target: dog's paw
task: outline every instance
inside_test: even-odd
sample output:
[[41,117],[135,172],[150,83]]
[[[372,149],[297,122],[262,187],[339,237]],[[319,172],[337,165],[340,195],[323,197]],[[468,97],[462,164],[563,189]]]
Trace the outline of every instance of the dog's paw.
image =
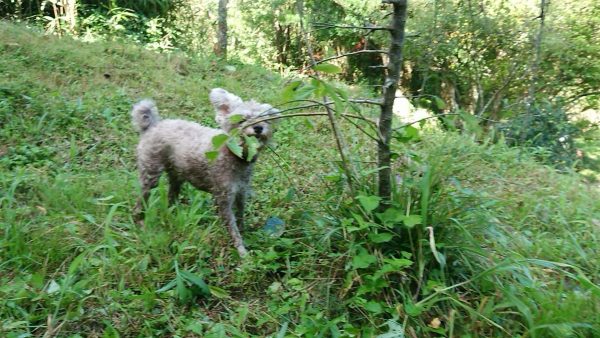
[[248,252],[245,248],[244,246],[240,246],[238,247],[237,248],[238,252],[240,257],[243,258],[248,256]]

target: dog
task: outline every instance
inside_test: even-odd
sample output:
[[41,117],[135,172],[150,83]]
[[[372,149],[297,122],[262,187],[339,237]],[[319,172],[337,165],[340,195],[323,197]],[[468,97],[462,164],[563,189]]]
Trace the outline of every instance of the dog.
[[[197,189],[212,193],[220,217],[227,227],[235,248],[242,257],[248,254],[239,230],[243,228],[244,207],[246,196],[249,191],[253,168],[259,152],[271,138],[273,129],[269,121],[260,121],[261,117],[274,115],[278,112],[271,105],[259,103],[252,100],[244,101],[239,97],[220,88],[215,88],[209,93],[209,98],[216,111],[215,119],[221,129],[210,128],[190,121],[171,119],[161,120],[155,103],[151,100],[142,100],[133,106],[131,114],[133,124],[140,134],[140,138],[137,148],[137,163],[141,188],[141,195],[138,199],[134,211],[135,220],[143,225],[144,213],[143,209],[152,189],[157,186],[161,174],[166,171],[169,181],[168,199],[171,205],[176,202],[183,183],[189,182]],[[220,147],[217,151],[216,158],[209,159],[207,153],[214,151],[213,137],[231,133],[243,136],[237,140],[255,138],[254,147],[243,141],[238,144],[243,151],[243,156],[236,154],[227,146]]]

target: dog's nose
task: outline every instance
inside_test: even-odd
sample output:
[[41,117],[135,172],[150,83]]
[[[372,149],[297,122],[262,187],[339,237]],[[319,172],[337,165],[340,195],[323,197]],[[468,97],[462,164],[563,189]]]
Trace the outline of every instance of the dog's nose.
[[253,128],[255,133],[257,134],[261,134],[263,131],[263,126],[254,126]]

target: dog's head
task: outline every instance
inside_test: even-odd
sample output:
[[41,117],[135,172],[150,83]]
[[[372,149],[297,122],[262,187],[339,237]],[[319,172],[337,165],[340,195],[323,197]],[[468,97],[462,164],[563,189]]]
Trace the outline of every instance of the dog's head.
[[229,132],[233,129],[243,127],[240,131],[243,135],[255,137],[263,143],[269,140],[272,134],[272,126],[270,121],[262,121],[255,124],[251,121],[276,114],[278,111],[268,104],[262,104],[252,100],[244,102],[241,98],[220,88],[215,88],[210,92],[209,97],[216,111],[216,121],[224,131]]

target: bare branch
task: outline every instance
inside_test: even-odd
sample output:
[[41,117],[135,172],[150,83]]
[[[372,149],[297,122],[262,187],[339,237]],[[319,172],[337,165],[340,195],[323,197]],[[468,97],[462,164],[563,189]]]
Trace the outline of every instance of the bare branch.
[[452,116],[461,115],[458,113],[444,113],[446,114],[442,114],[434,115],[423,118],[410,122],[403,124],[400,126],[393,129],[393,131],[396,131],[406,127],[409,126],[431,119],[436,118],[448,116]]
[[[277,115],[273,115],[248,121],[240,126],[242,129],[246,127],[254,125],[262,122],[280,119],[284,118],[297,117],[323,116],[329,116],[329,114],[325,112],[304,112],[302,113],[298,113]],[[376,122],[367,118],[358,115],[348,114],[338,114],[345,118],[349,118],[361,120],[367,122],[371,124],[376,124]],[[297,109],[311,107],[309,105],[303,107],[299,107]],[[293,107],[288,110],[294,109]],[[311,106],[313,107],[317,105]]]
[[382,105],[382,101],[380,100],[360,99],[349,99],[348,102],[360,104],[366,104],[377,105],[381,106]]
[[[373,131],[377,136],[381,141],[382,137],[378,127],[378,122],[374,121],[374,123],[368,125],[370,126]],[[349,107],[353,110],[359,115],[365,119],[371,120],[364,116],[364,115],[361,110],[354,105],[350,103]],[[381,109],[381,105],[384,102],[377,100],[381,103],[380,105],[380,107]]]
[[[346,174],[347,181],[350,191],[354,196],[353,178],[355,177],[353,168],[352,169],[348,166],[353,164],[348,162],[344,146],[342,140],[342,136],[337,126],[337,124],[331,108],[329,106],[325,105],[327,112],[332,128],[333,133],[340,156],[341,160],[341,164],[343,169]],[[301,9],[299,9],[300,23],[300,28],[304,42],[305,42],[311,61],[311,66],[313,67],[317,65],[313,52],[311,43],[304,28],[304,24],[303,13]]]
[[[275,107],[280,107],[284,105],[295,103],[304,102],[309,102],[312,104],[282,109],[270,109],[262,113],[261,112],[261,117],[275,115],[279,115],[287,111],[304,109],[318,107],[323,107],[335,104],[335,102],[333,101],[322,102],[320,101],[309,99],[301,99],[289,101]],[[381,101],[374,99],[349,99],[347,102],[359,104],[382,105]]]
[[[357,98],[355,99],[348,99],[346,102],[361,104],[381,105],[383,103],[379,100],[375,99],[369,99]],[[329,101],[323,102],[315,100],[307,99],[303,99],[301,100],[296,100],[287,102],[287,103],[302,102],[311,102],[316,104],[325,105],[330,105],[335,103],[333,101]]]
[[[459,113],[446,113],[442,114],[434,115],[426,117],[410,122],[404,124],[400,126],[393,129],[393,131],[395,131],[424,121],[430,119],[444,117],[449,116],[453,116],[462,115]],[[476,115],[470,115],[480,120],[488,121],[491,122],[496,123],[501,122],[496,120],[481,117]]]
[[326,62],[332,60],[341,58],[354,55],[369,53],[373,53],[388,54],[388,50],[361,50],[359,51],[351,52],[338,55],[330,57],[317,61],[316,60],[314,65],[315,65]]
[[[328,107],[336,103],[332,101],[324,102],[308,99],[303,99],[301,100],[297,100],[286,102],[285,104],[300,102],[311,102],[311,104],[288,108],[281,110],[273,110],[272,112],[266,111],[260,116],[267,117],[276,115],[280,115],[283,117],[289,116],[293,117],[302,115],[291,115],[293,114],[281,115],[288,111],[299,110],[318,107]],[[369,123],[369,125],[378,136],[380,136],[377,127],[377,122],[364,116],[359,109],[351,105],[349,106],[356,111],[358,115],[344,114],[340,115],[346,119],[351,118],[361,120]],[[382,105],[379,101],[368,99],[350,99],[348,102],[360,104],[367,104]],[[253,125],[262,121],[265,121],[269,119],[261,119],[254,121],[248,121],[245,126]],[[366,132],[357,126],[358,129],[366,133]]]
[[476,115],[479,116],[483,114],[489,107],[498,97],[510,84],[515,78],[519,78],[515,75],[517,75],[516,68],[517,70],[517,63],[513,63],[511,67],[510,72],[506,78],[505,79],[501,87],[495,91],[488,101],[481,109]]
[[285,168],[281,165],[280,161],[284,163],[285,165],[289,167],[289,165],[272,147],[267,144],[266,147],[273,155],[279,159],[279,161],[276,160],[274,161],[276,165],[277,165],[284,175],[292,187],[297,191],[300,191],[298,190],[296,185],[287,173]]
[[373,136],[358,124],[349,118],[349,116],[346,116],[342,115],[347,122],[348,122],[358,129],[364,134],[371,139],[376,142],[378,142],[381,140],[374,136]]
[[580,99],[584,97],[598,95],[600,95],[600,91],[596,91],[594,92],[590,92],[579,94],[575,96],[568,98],[565,104],[567,105],[571,104]]
[[313,23],[313,26],[319,29],[337,28],[348,29],[361,29],[373,31],[381,30],[385,30],[388,31],[392,29],[390,27],[376,26],[362,26],[342,25],[338,25],[323,23]]

